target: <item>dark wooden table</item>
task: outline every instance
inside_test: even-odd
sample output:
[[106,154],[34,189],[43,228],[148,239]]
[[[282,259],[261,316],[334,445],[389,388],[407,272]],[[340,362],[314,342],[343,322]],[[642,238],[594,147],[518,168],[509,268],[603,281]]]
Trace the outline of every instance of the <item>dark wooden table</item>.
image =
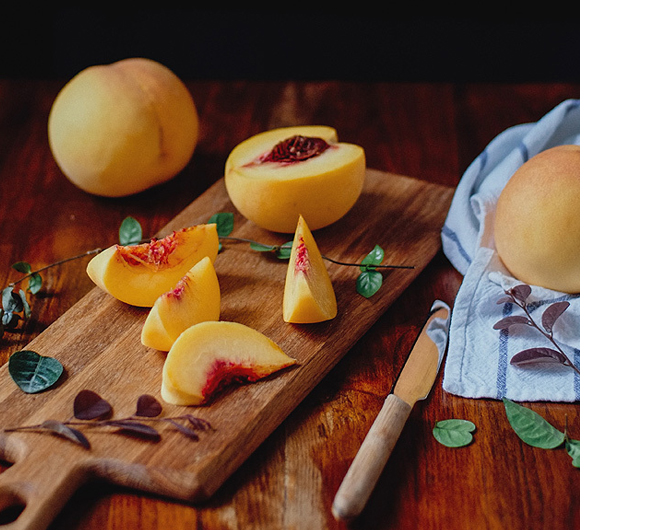
[[[363,514],[353,524],[338,523],[329,512],[336,490],[390,388],[418,330],[425,310],[436,297],[452,305],[462,278],[441,253],[378,322],[209,501],[195,507],[103,483],[93,483],[77,492],[51,526],[54,530],[223,529],[493,529],[571,529],[580,526],[580,473],[564,450],[538,450],[521,442],[508,424],[502,403],[492,400],[471,400],[448,395],[441,388],[441,374],[427,401],[417,404]],[[19,276],[10,265],[24,259],[35,269],[84,251],[116,243],[119,223],[129,214],[140,221],[146,234],[153,234],[223,175],[224,162],[232,147],[253,134],[277,126],[317,123],[336,127],[342,140],[364,146],[369,167],[455,187],[467,166],[498,133],[515,124],[535,121],[564,99],[580,97],[579,84],[453,84],[317,82],[187,82],[201,117],[201,138],[192,161],[176,179],[158,188],[121,200],[89,196],[72,186],[58,170],[48,147],[46,124],[52,101],[66,80],[5,80],[0,80],[0,282],[4,287]],[[41,332],[92,288],[83,258],[44,271],[44,289],[31,299],[33,318],[17,331],[5,333],[0,342],[0,364]],[[435,422],[447,418],[466,418],[477,425],[473,444],[454,450],[440,445],[431,434]],[[537,403],[527,404],[559,428],[566,426],[572,439],[580,437],[580,404]]]

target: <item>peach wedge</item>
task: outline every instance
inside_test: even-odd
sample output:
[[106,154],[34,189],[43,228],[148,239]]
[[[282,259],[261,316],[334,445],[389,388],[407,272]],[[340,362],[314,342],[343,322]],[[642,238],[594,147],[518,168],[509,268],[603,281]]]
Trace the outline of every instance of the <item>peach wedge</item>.
[[314,323],[333,319],[337,314],[337,305],[336,296],[326,266],[313,236],[305,219],[300,216],[293,241],[286,277],[283,299],[283,318],[285,322],[294,323]]
[[279,128],[263,132],[249,138],[235,147],[228,157],[225,168],[225,184],[231,201],[243,216],[258,225],[270,231],[293,234],[300,214],[307,218],[313,230],[329,225],[344,216],[358,200],[363,188],[366,166],[365,153],[362,147],[353,144],[338,142],[336,130],[331,127],[312,125]]
[[239,382],[255,382],[289,366],[296,364],[296,360],[286,355],[276,343],[260,332],[240,323],[225,321],[197,323],[183,332],[174,343],[168,354],[163,366],[161,396],[167,403],[186,406],[202,405],[211,401],[218,392],[228,385]]
[[174,288],[160,296],[151,309],[142,328],[141,341],[144,346],[163,351],[169,351],[174,342],[183,331],[195,324],[206,321],[218,321],[220,314],[220,306],[221,298],[219,282],[211,259],[207,255],[199,262],[178,282]]
[[130,305],[142,307],[151,307],[162,294],[172,289],[178,282],[194,265],[207,256],[213,261],[217,257],[219,241],[216,224],[211,223],[184,228],[164,237],[147,243],[126,246],[115,245],[106,249],[92,259],[87,266],[87,273],[94,283],[115,298]]

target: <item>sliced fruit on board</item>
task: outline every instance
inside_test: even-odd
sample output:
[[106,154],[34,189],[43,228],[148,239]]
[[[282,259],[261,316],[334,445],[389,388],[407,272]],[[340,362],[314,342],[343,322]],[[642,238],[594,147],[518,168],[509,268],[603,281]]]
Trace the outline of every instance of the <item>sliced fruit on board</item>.
[[221,296],[219,281],[210,256],[206,256],[193,266],[184,277],[180,279],[174,288],[160,296],[151,309],[145,321],[142,329],[141,340],[142,344],[148,347],[163,351],[169,351],[174,342],[183,331],[195,324],[206,321],[219,321]]
[[312,323],[325,321],[333,319],[337,314],[337,302],[334,289],[324,261],[309,227],[304,218],[300,215],[294,238],[286,276],[283,300],[283,318],[285,322],[296,323]]
[[289,366],[296,364],[296,360],[290,357],[273,341],[262,333],[248,326],[235,322],[220,321],[199,323],[185,330],[174,343],[168,354],[163,366],[161,395],[166,402],[176,405],[201,405],[211,401],[220,390],[231,384],[239,382],[255,382]]
[[87,273],[94,283],[115,298],[130,305],[142,307],[152,307],[159,296],[172,289],[185,274],[202,258],[208,256],[213,262],[218,252],[219,241],[216,224],[212,223],[184,228],[164,237],[147,243],[125,246],[115,244],[94,257],[87,266]]

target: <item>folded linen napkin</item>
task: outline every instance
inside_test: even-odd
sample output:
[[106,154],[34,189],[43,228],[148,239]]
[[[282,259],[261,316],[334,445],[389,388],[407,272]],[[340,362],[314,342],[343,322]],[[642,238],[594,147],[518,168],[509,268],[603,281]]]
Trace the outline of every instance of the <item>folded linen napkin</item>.
[[[492,231],[494,207],[501,191],[518,167],[537,153],[556,145],[580,144],[580,101],[571,99],[561,103],[535,123],[516,125],[499,134],[473,162],[463,175],[457,188],[441,234],[444,254],[464,277],[453,307],[449,336],[449,348],[444,370],[443,387],[445,391],[465,397],[500,399],[504,397],[518,401],[547,401],[572,402],[580,400],[580,378],[572,368],[557,364],[545,364],[517,367],[510,364],[511,357],[523,349],[540,346],[552,347],[545,337],[529,326],[512,326],[507,332],[493,329],[495,323],[505,316],[523,314],[522,309],[511,303],[497,304],[505,290],[519,283],[503,266],[494,249]],[[579,367],[580,337],[580,296],[567,294],[531,285],[532,291],[528,308],[537,322],[549,303],[566,299],[571,305],[557,321],[553,329],[555,339],[572,361]]]

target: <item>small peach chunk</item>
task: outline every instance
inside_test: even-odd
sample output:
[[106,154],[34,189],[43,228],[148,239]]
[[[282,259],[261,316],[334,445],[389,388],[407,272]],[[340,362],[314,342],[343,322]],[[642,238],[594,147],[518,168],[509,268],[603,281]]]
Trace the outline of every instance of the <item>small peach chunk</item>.
[[231,201],[241,214],[258,225],[271,231],[293,234],[300,214],[306,217],[313,230],[329,225],[344,216],[357,201],[361,193],[365,177],[365,154],[362,147],[352,144],[338,142],[336,129],[325,126],[295,126],[269,130],[251,137],[234,148],[228,157],[225,168],[225,183]]
[[130,305],[142,307],[151,307],[162,294],[172,289],[178,282],[194,265],[207,256],[214,262],[218,252],[219,239],[216,224],[211,223],[189,227],[172,233],[161,239],[155,239],[148,243],[127,246],[117,245],[108,248],[93,258],[87,266],[87,273],[94,283],[115,298]]
[[48,120],[48,139],[53,156],[60,169],[73,184],[89,193],[102,196],[117,197],[133,194],[169,180],[182,170],[190,160],[197,144],[199,127],[197,111],[190,93],[181,80],[163,64],[144,58],[129,58],[111,64],[90,66],[77,74],[64,86],[55,99]]
[[568,293],[578,293],[580,289],[580,145],[564,145],[548,149],[536,155],[523,164],[513,175],[500,194],[496,208],[494,231],[496,249],[501,260],[514,277],[526,283]]
[[142,328],[141,342],[145,346],[167,352],[181,333],[186,329],[197,323],[205,321],[215,321],[219,319],[221,298],[219,281],[211,259],[207,256],[200,261],[178,282],[174,288],[160,296],[151,309]]
[[294,238],[287,270],[283,300],[283,318],[285,322],[296,323],[314,323],[333,319],[337,314],[337,305],[336,296],[326,266],[313,236],[304,218],[300,215]]
[[177,339],[168,353],[163,367],[161,395],[166,402],[176,405],[200,405],[209,402],[222,388],[233,383],[254,382],[266,377],[282,369],[295,364],[296,360],[286,355],[276,343],[260,332],[240,323],[224,321],[198,323],[185,330]]

